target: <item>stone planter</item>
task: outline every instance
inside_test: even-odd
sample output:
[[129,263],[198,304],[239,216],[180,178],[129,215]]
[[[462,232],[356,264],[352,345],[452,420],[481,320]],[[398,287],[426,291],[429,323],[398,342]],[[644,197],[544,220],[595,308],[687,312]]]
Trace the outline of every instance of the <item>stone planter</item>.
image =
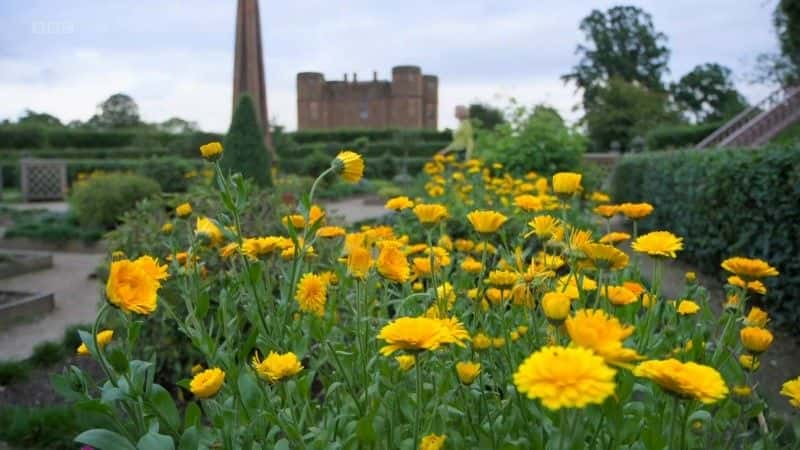
[[49,268],[53,266],[52,255],[44,253],[24,252],[0,252],[0,279],[19,275]]
[[50,312],[54,309],[54,295],[51,293],[36,293],[12,291],[0,291],[0,326],[5,327],[17,322],[21,319],[27,317],[40,316]]

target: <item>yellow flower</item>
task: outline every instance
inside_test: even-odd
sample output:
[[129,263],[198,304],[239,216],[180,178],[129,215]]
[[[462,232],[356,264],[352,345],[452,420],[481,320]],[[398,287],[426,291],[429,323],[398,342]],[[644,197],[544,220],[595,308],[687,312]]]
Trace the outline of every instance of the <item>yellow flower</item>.
[[187,217],[192,214],[192,208],[191,204],[187,203],[183,203],[179,205],[178,205],[175,210],[177,216],[183,218]]
[[253,357],[251,365],[261,379],[263,379],[273,384],[297,374],[304,368],[294,352],[289,352],[281,354],[271,351],[264,360],[260,360],[257,352]]
[[579,286],[575,276],[568,274],[558,278],[556,285],[556,291],[564,293],[574,300],[580,298],[580,292],[593,291],[597,289],[597,283],[593,280],[586,276],[582,277],[580,286]]
[[609,244],[614,245],[625,241],[630,239],[631,235],[627,233],[623,232],[611,232],[599,238],[598,242],[604,244]]
[[439,319],[420,317],[402,317],[384,326],[377,337],[387,343],[380,350],[381,354],[387,356],[398,350],[417,351],[438,349],[446,340],[448,332]]
[[786,381],[782,386],[780,393],[781,395],[786,396],[789,400],[790,404],[796,408],[800,408],[800,377],[790,380]]
[[376,265],[379,273],[384,277],[392,281],[403,283],[407,281],[410,275],[410,268],[405,255],[402,250],[392,246],[382,248],[377,259]]
[[683,249],[682,239],[667,231],[656,231],[638,237],[632,244],[633,249],[638,252],[647,254],[651,256],[676,258],[676,252]]
[[322,226],[317,231],[317,236],[321,238],[334,238],[344,236],[346,235],[346,231],[344,228],[336,226]]
[[678,314],[683,315],[693,315],[700,311],[700,306],[693,301],[689,300],[681,300],[678,304],[676,309]]
[[651,214],[653,210],[653,206],[648,203],[624,203],[618,206],[619,211],[623,213],[626,217],[630,219],[637,220],[645,217]]
[[514,285],[518,281],[519,277],[516,273],[512,271],[500,270],[492,270],[489,275],[487,281],[491,285],[500,288],[508,288]]
[[502,303],[510,298],[512,294],[511,290],[501,290],[497,288],[488,288],[485,293],[486,298],[493,304],[496,305],[502,304]]
[[543,203],[541,198],[528,194],[524,194],[515,197],[514,201],[514,205],[524,211],[531,212],[539,211],[543,209]]
[[203,365],[198,363],[199,364],[196,364],[191,367],[191,371],[192,375],[196,375],[205,370],[205,369]]
[[633,334],[635,327],[622,325],[617,318],[609,315],[602,310],[582,309],[575,312],[573,316],[567,318],[565,325],[567,331],[573,344],[582,347],[590,349],[603,358],[610,364],[624,364],[641,358],[636,351],[623,346],[624,341]]
[[572,195],[581,188],[581,181],[582,175],[577,173],[569,172],[560,172],[553,175],[553,190],[556,194],[567,195]]
[[622,251],[610,245],[591,243],[583,246],[582,249],[585,255],[589,260],[593,268],[604,270],[620,270],[626,267],[629,261],[628,255]]
[[557,410],[564,407],[571,408],[583,408],[590,404],[599,404],[614,393],[616,386],[614,380],[616,371],[606,365],[602,358],[587,349],[576,347],[545,346],[528,357],[519,367],[513,377],[513,381],[519,391],[532,399],[539,398],[545,407],[552,410]]
[[541,301],[542,308],[546,317],[552,321],[559,322],[559,323],[565,320],[569,314],[571,305],[571,299],[566,295],[560,292],[549,292],[544,294]]
[[741,366],[746,370],[753,372],[757,370],[760,366],[760,362],[754,355],[750,354],[741,354],[738,360]]
[[531,220],[528,224],[532,229],[532,231],[526,234],[525,237],[535,234],[540,241],[547,241],[557,235],[560,229],[560,224],[559,220],[552,216],[548,215],[540,215]]
[[225,259],[229,258],[238,251],[240,247],[238,243],[232,242],[220,248],[218,252],[221,258]]
[[325,311],[325,307],[327,299],[327,291],[328,283],[321,276],[311,273],[306,273],[298,283],[295,298],[299,304],[302,311],[314,313],[319,316],[323,316]]
[[243,250],[244,254],[253,259],[257,259],[262,256],[269,254],[277,250],[284,250],[294,246],[293,245],[292,240],[284,237],[270,236],[265,237],[251,238],[244,239],[243,244]]
[[430,434],[423,437],[420,441],[419,450],[440,450],[442,449],[447,438],[447,435],[442,435]]
[[496,247],[490,243],[486,242],[480,242],[475,245],[472,250],[473,254],[477,255],[481,255],[485,250],[487,254],[495,254],[497,251]]
[[641,363],[633,371],[634,375],[652,380],[664,389],[684,398],[691,398],[706,404],[714,403],[724,398],[728,392],[728,388],[719,372],[711,367],[691,362],[684,363],[675,359],[649,360]]
[[750,291],[761,295],[765,295],[767,291],[766,287],[761,281],[757,280],[746,282],[738,276],[733,275],[727,278],[728,284],[739,287],[748,289]]
[[767,312],[757,307],[753,307],[748,314],[744,321],[745,325],[749,326],[758,327],[764,328],[769,320]]
[[638,300],[638,296],[634,292],[623,286],[612,286],[614,285],[602,288],[602,294],[608,299],[610,303],[616,306],[622,306],[634,303]]
[[733,394],[734,394],[739,397],[748,397],[752,394],[752,390],[749,386],[745,385],[740,385],[742,386],[734,386],[732,389]]
[[496,338],[492,338],[492,346],[496,348],[502,348],[506,343],[505,339],[502,337],[494,337]]
[[372,264],[370,251],[363,247],[356,247],[351,249],[347,259],[347,265],[349,273],[356,278],[363,279],[365,278]]
[[457,239],[454,243],[456,250],[466,253],[472,251],[475,245],[473,241],[465,239]]
[[480,373],[481,368],[481,364],[469,361],[467,362],[461,361],[455,364],[455,368],[459,379],[463,384],[468,385],[472,384],[477,377]]
[[612,217],[619,212],[619,207],[616,205],[612,205],[607,204],[603,205],[599,205],[595,207],[593,211],[597,214],[603,217],[608,218]]
[[694,283],[696,280],[696,273],[691,271],[685,273],[685,278],[686,282],[690,283]]
[[472,345],[475,350],[483,350],[488,349],[491,345],[491,339],[484,333],[480,332],[472,337]]
[[599,203],[606,203],[610,201],[611,200],[609,195],[602,192],[593,192],[590,197],[590,200]]
[[509,219],[504,215],[494,211],[472,211],[467,216],[467,218],[472,225],[476,232],[483,234],[489,234],[494,233]]
[[161,232],[164,234],[169,234],[173,232],[174,226],[171,222],[167,222],[163,224],[161,228]]
[[214,161],[218,160],[221,156],[223,152],[223,145],[219,142],[211,142],[200,146],[200,152],[203,158],[209,161]]
[[725,270],[734,274],[747,281],[752,281],[767,277],[778,276],[779,272],[765,261],[760,259],[755,259],[740,257],[734,257],[726,259],[722,262],[721,267]]
[[396,362],[397,361],[399,366],[402,371],[408,371],[413,368],[416,362],[416,357],[413,355],[400,355],[395,357]]
[[212,246],[217,246],[222,242],[223,238],[222,232],[219,228],[213,221],[206,217],[199,217],[196,219],[195,234],[198,236],[203,236],[207,238]]
[[482,264],[475,259],[471,257],[467,257],[461,264],[460,266],[462,270],[468,273],[476,274],[481,272],[482,268]]
[[412,290],[415,292],[421,292],[424,290],[424,286],[422,282],[416,282],[412,284]]
[[384,208],[395,211],[399,211],[410,208],[414,207],[414,202],[406,196],[400,196],[389,199],[386,203]]
[[106,288],[106,294],[110,302],[126,312],[134,312],[140,314],[147,315],[155,311],[157,304],[157,292],[160,287],[160,279],[166,276],[166,267],[157,265],[152,258],[148,259],[139,258],[135,261],[125,260],[112,261]]
[[[97,344],[100,348],[104,348],[108,343],[110,343],[113,337],[113,330],[102,330],[97,335]],[[77,348],[76,353],[81,356],[86,356],[90,355],[89,349],[85,343],[81,343],[79,347]]]
[[190,382],[190,391],[197,397],[202,399],[209,398],[215,395],[221,388],[225,378],[225,372],[218,368],[210,368],[195,375]]
[[413,211],[421,223],[428,226],[436,224],[448,217],[448,212],[446,207],[440,204],[418,204],[414,207]]
[[747,326],[741,329],[740,332],[740,336],[743,346],[752,353],[757,354],[766,351],[770,346],[773,340],[773,336],[771,332],[764,328]]
[[341,174],[342,179],[349,183],[356,183],[361,180],[364,170],[364,162],[362,158],[358,153],[348,150],[344,150],[337,155],[332,162],[331,166],[337,173]]

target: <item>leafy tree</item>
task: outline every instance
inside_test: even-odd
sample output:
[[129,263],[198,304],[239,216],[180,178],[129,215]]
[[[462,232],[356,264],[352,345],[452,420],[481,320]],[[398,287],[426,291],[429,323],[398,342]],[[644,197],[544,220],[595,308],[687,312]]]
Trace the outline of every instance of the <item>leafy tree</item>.
[[42,126],[49,127],[62,127],[63,125],[61,121],[56,117],[47,113],[38,113],[29,109],[27,109],[25,113],[18,121],[18,125]]
[[242,95],[236,107],[229,130],[224,140],[224,152],[220,163],[223,170],[241,174],[248,178],[252,178],[260,186],[272,186],[271,169],[271,156],[265,145],[264,138],[258,122],[255,108],[252,98],[248,95]]
[[188,121],[177,117],[173,117],[157,125],[157,128],[161,131],[173,134],[184,134],[196,131],[198,131],[198,126],[196,122]]
[[492,130],[498,125],[506,122],[503,111],[499,109],[483,103],[474,103],[469,105],[469,114],[470,118],[477,127]]
[[638,7],[630,6],[618,6],[605,11],[594,10],[580,23],[580,30],[585,34],[587,45],[579,44],[575,52],[582,58],[570,73],[561,76],[565,82],[574,82],[577,88],[583,90],[583,105],[585,109],[591,108],[594,98],[612,77],[655,91],[663,91],[662,77],[668,70],[667,66],[670,52],[666,45],[667,38],[663,33],[656,31],[650,15]]
[[672,84],[670,88],[675,103],[682,111],[691,115],[696,123],[705,123],[723,120],[731,117],[746,108],[747,104],[745,99],[735,88],[731,79],[731,70],[717,63],[708,63],[694,67],[689,73],[681,77],[677,83]]
[[758,56],[755,81],[760,82],[776,82],[786,86],[797,84],[800,80],[800,0],[779,0],[773,15],[773,24],[779,41],[780,53],[766,53]]
[[98,113],[90,119],[89,124],[96,127],[103,128],[119,128],[136,126],[141,124],[138,107],[133,98],[123,93],[118,93],[113,95],[98,105]]
[[595,151],[606,151],[616,148],[623,152],[629,150],[637,137],[643,137],[649,129],[658,124],[679,121],[675,114],[667,110],[668,97],[666,93],[652,91],[635,83],[629,82],[619,78],[613,78],[603,87],[598,89],[594,104],[586,113],[584,119]]

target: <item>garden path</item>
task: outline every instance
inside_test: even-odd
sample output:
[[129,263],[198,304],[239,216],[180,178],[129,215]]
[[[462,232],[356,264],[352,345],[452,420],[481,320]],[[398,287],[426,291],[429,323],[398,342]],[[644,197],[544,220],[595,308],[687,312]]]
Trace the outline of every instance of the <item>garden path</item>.
[[91,276],[104,257],[102,254],[68,253],[55,252],[53,256],[53,268],[21,275],[0,280],[0,286],[6,290],[45,292],[54,292],[55,306],[54,310],[44,316],[21,322],[6,328],[0,328],[0,359],[21,359],[30,356],[35,345],[44,341],[61,341],[66,328],[75,324],[91,323],[94,319],[98,303],[100,287],[97,280]]
[[53,201],[55,202],[40,202],[18,203],[3,203],[3,206],[13,209],[20,210],[45,210],[52,212],[64,213],[69,210],[69,206],[67,202]]
[[335,201],[322,201],[322,205],[329,215],[343,217],[346,223],[351,224],[361,221],[371,219],[377,219],[389,213],[384,207],[384,202],[377,197],[373,196],[357,196]]

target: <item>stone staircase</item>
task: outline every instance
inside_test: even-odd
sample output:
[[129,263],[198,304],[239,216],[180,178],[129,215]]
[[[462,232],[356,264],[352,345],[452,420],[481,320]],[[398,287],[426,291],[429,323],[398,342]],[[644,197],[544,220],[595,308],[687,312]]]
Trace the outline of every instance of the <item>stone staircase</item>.
[[699,143],[695,148],[704,149],[719,147],[757,147],[765,144],[786,128],[800,120],[800,85],[776,90],[761,102],[746,109]]

